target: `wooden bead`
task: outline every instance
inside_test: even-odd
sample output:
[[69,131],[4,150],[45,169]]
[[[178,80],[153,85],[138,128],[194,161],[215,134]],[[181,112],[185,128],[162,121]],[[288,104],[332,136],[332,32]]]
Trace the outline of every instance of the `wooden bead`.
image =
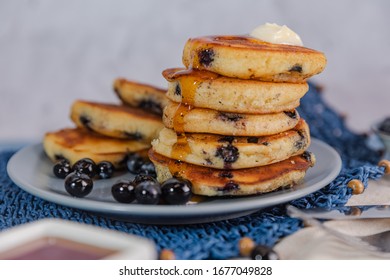
[[161,249],[160,256],[160,260],[174,260],[176,259],[175,255],[173,251],[168,249],[163,249],[162,251]]
[[386,159],[382,160],[378,163],[378,166],[382,166],[386,169],[384,171],[385,173],[386,174],[390,174],[390,161],[388,160],[384,160]]
[[239,240],[239,249],[240,255],[245,257],[249,257],[252,251],[256,244],[255,243],[251,238],[247,237],[243,237],[243,238]]
[[360,194],[364,192],[364,183],[363,185],[362,181],[355,179],[351,180],[347,185],[347,186],[352,189],[352,193],[356,195],[356,194]]
[[303,226],[306,227],[310,227],[313,225],[309,223],[311,222],[303,221]]
[[362,212],[360,208],[353,206],[350,208],[350,214],[348,215],[353,216],[360,216]]

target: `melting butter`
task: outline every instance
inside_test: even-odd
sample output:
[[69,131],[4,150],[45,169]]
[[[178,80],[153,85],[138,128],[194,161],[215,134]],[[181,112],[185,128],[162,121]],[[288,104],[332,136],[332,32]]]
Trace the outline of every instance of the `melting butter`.
[[290,45],[303,46],[302,40],[301,40],[300,36],[293,31],[285,25],[281,26],[273,23],[267,23],[257,27],[249,35],[253,37],[261,40],[267,42],[277,44],[285,44]]

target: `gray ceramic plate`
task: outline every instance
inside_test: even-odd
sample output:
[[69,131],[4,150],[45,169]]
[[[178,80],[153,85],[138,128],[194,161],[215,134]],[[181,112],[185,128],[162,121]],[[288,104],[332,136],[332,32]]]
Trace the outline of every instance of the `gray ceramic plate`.
[[86,198],[75,198],[68,195],[64,188],[64,181],[55,177],[52,173],[53,163],[47,158],[40,143],[26,147],[15,153],[8,163],[7,170],[10,177],[16,185],[28,192],[43,199],[63,205],[94,212],[117,219],[148,224],[189,224],[218,221],[247,215],[263,208],[287,202],[307,195],[327,185],[339,174],[341,167],[341,160],[337,152],[330,146],[314,138],[309,150],[316,155],[316,165],[308,170],[303,183],[292,188],[275,191],[270,193],[256,196],[229,198],[210,198],[196,204],[182,206],[166,205],[153,205],[123,204],[115,202],[111,195],[111,185],[118,180],[124,178],[131,179],[132,175],[128,173],[119,175],[107,180],[95,180],[93,191]]

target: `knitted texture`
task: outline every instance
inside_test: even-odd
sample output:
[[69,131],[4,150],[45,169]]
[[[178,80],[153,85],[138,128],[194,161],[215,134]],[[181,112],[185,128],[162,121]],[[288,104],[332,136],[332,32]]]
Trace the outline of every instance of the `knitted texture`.
[[[15,151],[8,150],[0,153],[0,231],[17,225],[49,217],[54,217],[98,226],[144,237],[151,239],[155,242],[158,251],[165,248],[173,250],[177,259],[225,259],[239,256],[238,245],[239,240],[245,236],[253,238],[255,242],[272,247],[280,238],[293,233],[303,226],[300,220],[285,216],[285,205],[279,205],[265,209],[250,215],[234,219],[211,223],[181,226],[163,226],[145,225],[115,220],[80,210],[59,205],[41,199],[27,193],[19,188],[11,181],[6,172],[6,163]],[[351,196],[351,189],[346,186],[351,179],[360,179],[366,187],[369,179],[380,179],[384,173],[384,167],[378,167],[377,163],[380,159],[380,153],[369,148],[366,136],[352,133],[346,126],[342,118],[325,103],[316,87],[310,85],[309,91],[302,100],[299,110],[300,114],[309,124],[312,136],[327,143],[336,149],[342,158],[343,166],[341,172],[337,178],[327,186],[316,192],[291,202],[295,206],[302,208],[343,206]]]

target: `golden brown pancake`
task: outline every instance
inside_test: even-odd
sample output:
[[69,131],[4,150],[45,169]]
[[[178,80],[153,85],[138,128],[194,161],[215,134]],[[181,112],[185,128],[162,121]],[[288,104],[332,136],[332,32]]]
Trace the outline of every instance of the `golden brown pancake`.
[[163,70],[163,75],[168,81],[168,86],[167,97],[172,101],[179,103],[185,103],[195,107],[206,108],[227,112],[260,114],[287,111],[292,110],[299,106],[300,100],[308,90],[308,83],[280,83],[264,82],[256,80],[245,80],[225,77],[209,71],[202,71],[193,69],[175,68]]
[[199,166],[168,158],[157,153],[150,149],[149,154],[150,160],[154,163],[159,181],[162,182],[172,177],[179,177],[191,181],[193,186],[192,191],[195,194],[207,196],[236,196],[251,195],[269,192],[282,187],[291,187],[301,182],[305,175],[308,168],[314,165],[316,157],[307,151],[301,155],[294,156],[286,160],[276,163],[264,166],[244,169],[232,170],[222,170]]
[[97,163],[101,161],[108,161],[112,163],[117,167],[121,167],[125,163],[128,153],[136,152],[142,155],[150,146],[147,144],[134,140],[118,139],[109,137],[92,132],[82,128],[67,128],[56,131],[46,133],[43,140],[43,144],[44,150],[47,155],[52,161],[56,161],[62,158],[69,160],[71,164],[83,158],[90,158]]
[[137,108],[132,108],[127,106],[94,102],[91,102],[78,100],[73,103],[71,110],[71,118],[78,127],[83,127],[104,135],[122,139],[127,139],[144,141],[148,143],[153,139],[157,137],[159,132],[163,127],[160,117],[154,114],[149,113]]
[[166,90],[150,85],[128,80],[121,78],[114,80],[113,88],[115,92],[121,101],[126,105],[131,107],[143,109],[143,110],[154,113],[160,116],[162,115],[162,111],[165,106],[167,102],[166,94]]
[[281,161],[295,155],[301,154],[310,146],[310,134],[308,126],[302,118],[293,129],[269,136],[255,137],[247,137],[243,136],[239,137],[209,134],[186,133],[179,137],[173,130],[165,128],[161,130],[158,138],[152,141],[152,145],[155,152],[167,157],[193,164],[212,168],[223,169],[240,169],[266,165]]
[[203,133],[207,133],[234,136],[264,136],[278,133],[289,130],[296,126],[300,118],[297,110],[268,114],[244,114],[223,112],[210,109],[196,108],[183,104],[175,103],[170,101],[164,110],[163,117],[163,122],[165,126],[174,130],[179,133],[184,132]]
[[244,79],[254,79],[266,81],[295,83],[304,82],[310,77],[323,71],[326,65],[326,57],[322,52],[299,46],[269,43],[249,36],[207,36],[189,39],[185,45],[182,59],[186,68],[193,68],[203,70],[208,70],[229,77]]

